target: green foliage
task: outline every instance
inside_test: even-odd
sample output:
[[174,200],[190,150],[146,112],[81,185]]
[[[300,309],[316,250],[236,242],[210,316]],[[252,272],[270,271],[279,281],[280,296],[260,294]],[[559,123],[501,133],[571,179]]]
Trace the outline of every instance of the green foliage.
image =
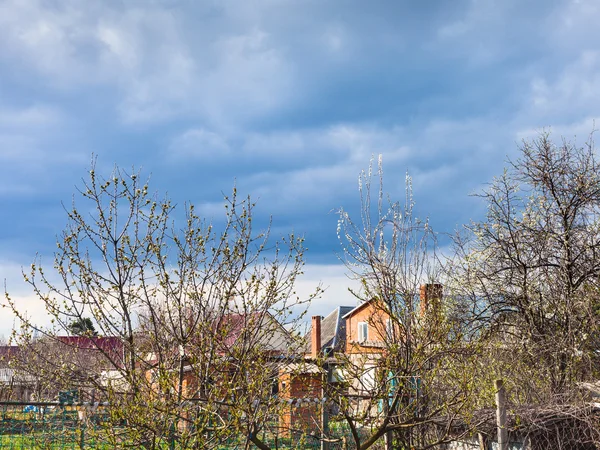
[[81,318],[73,321],[69,326],[69,330],[72,335],[79,336],[96,336],[97,334],[94,326],[92,320],[88,317],[84,317],[86,318]]

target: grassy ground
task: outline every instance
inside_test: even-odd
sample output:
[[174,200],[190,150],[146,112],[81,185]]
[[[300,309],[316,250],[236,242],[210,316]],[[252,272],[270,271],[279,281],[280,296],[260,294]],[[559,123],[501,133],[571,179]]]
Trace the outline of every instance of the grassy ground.
[[[0,449],[5,450],[27,450],[31,449],[40,450],[81,450],[80,441],[73,436],[66,435],[49,437],[41,434],[32,434],[28,435],[6,435],[0,436]],[[280,450],[302,449],[307,450],[320,448],[320,444],[317,442],[292,443],[288,441],[279,441],[277,448]],[[112,445],[86,441],[83,448],[90,449],[107,450],[115,448]],[[219,447],[218,450],[227,450],[244,449],[243,443],[231,443]],[[164,450],[168,450],[167,445]],[[276,448],[273,444],[272,448]]]
[[[23,450],[27,449],[54,450],[96,449],[105,450],[117,448],[115,444],[108,444],[107,433],[117,431],[113,429],[104,429],[102,424],[95,422],[90,422],[87,428],[81,428],[81,423],[76,418],[76,411],[64,411],[60,413],[54,411],[45,415],[20,412],[0,415],[0,450]],[[301,449],[308,450],[320,448],[320,442],[316,439],[306,436],[302,439],[298,438],[292,439],[279,437],[275,444],[275,437],[268,434],[260,436],[271,448],[283,450]],[[227,450],[244,449],[246,440],[241,439],[224,443],[217,450]],[[164,443],[164,450],[180,450],[180,445]],[[343,447],[337,443],[330,446],[332,450],[337,450]],[[136,448],[130,444],[129,448]],[[114,440],[115,435],[111,433]]]
[[[81,450],[80,441],[71,435],[55,436],[50,437],[42,434],[31,434],[29,435],[6,435],[0,436],[0,448],[3,450],[26,450],[30,449],[43,450]],[[91,448],[103,450],[113,449],[115,447],[87,441],[84,448]]]

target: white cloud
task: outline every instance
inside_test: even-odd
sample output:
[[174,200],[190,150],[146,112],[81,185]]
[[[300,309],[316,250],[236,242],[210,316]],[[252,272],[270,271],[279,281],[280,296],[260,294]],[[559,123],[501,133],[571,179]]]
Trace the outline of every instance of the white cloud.
[[348,33],[343,25],[339,23],[333,23],[335,24],[328,25],[325,30],[322,38],[326,48],[328,49],[331,54],[339,55],[345,51],[347,47],[348,43],[350,39]]
[[204,161],[210,161],[220,157],[226,156],[230,151],[229,145],[226,140],[216,133],[202,128],[195,128],[189,130],[178,136],[173,140],[169,147],[169,157],[178,159],[183,158],[201,159]]
[[321,315],[325,316],[334,309],[340,306],[357,306],[360,301],[349,292],[348,288],[358,291],[360,287],[359,283],[355,280],[348,278],[346,269],[344,265],[340,264],[319,265],[320,264],[307,264],[304,268],[304,273],[298,280],[296,286],[296,291],[301,299],[305,299],[315,292],[319,285],[324,291],[319,298],[314,300],[309,309],[309,315]]
[[[308,264],[303,267],[303,274],[297,280],[295,291],[301,300],[306,300],[316,292],[317,286],[325,290],[319,297],[313,301],[309,308],[309,315],[326,315],[338,306],[355,306],[360,302],[348,291],[349,287],[357,290],[361,286],[354,280],[349,279],[346,275],[346,268],[341,264]],[[22,281],[21,266],[13,261],[0,262],[0,276],[11,281],[7,287],[11,297],[19,311],[26,315],[34,324],[42,326],[50,326],[50,320],[41,301],[31,293],[31,287]],[[0,307],[0,336],[9,336],[14,324],[18,325],[18,321],[8,307]],[[1,300],[0,305],[6,305],[6,300]]]
[[[38,298],[32,295],[11,295],[11,299],[20,313],[34,324],[40,327],[49,327],[51,324],[49,316],[46,313],[43,302]],[[21,322],[6,304],[5,299],[0,304],[0,337],[8,338],[14,328],[18,328]]]
[[[265,159],[258,159],[257,165],[268,158],[276,158],[281,163],[272,171],[269,165],[237,180],[240,189],[260,198],[261,204],[267,204],[271,213],[286,211],[293,207],[295,212],[325,207],[336,208],[356,187],[358,173],[367,167],[372,156],[383,154],[386,190],[393,195],[403,195],[403,176],[408,169],[414,180],[415,191],[420,197],[436,203],[443,197],[439,190],[465,195],[489,180],[499,164],[503,163],[506,153],[514,150],[510,123],[501,128],[490,119],[483,118],[464,121],[435,119],[418,126],[385,128],[364,125],[340,124],[326,128],[261,134],[255,132],[246,138],[242,153]],[[464,177],[463,172],[473,173],[472,177]]]
[[140,50],[138,42],[139,38],[133,36],[130,29],[123,27],[116,27],[105,23],[101,23],[96,30],[98,40],[106,47],[102,53],[101,58],[105,59],[104,64],[109,66],[113,65],[123,70],[123,74],[131,73],[138,69],[140,64],[140,60],[139,56]]
[[59,124],[63,116],[62,112],[58,109],[49,105],[37,104],[29,107],[21,108],[0,107],[0,130],[8,128],[12,129],[16,128],[23,129],[30,131],[34,128],[41,127],[55,126]]
[[292,74],[283,55],[276,47],[270,36],[260,29],[254,29],[246,33],[223,36],[212,45],[212,51],[216,59],[215,63],[200,80],[202,87],[198,100],[203,103],[211,119],[218,124],[229,123],[233,118],[242,121],[249,117],[257,116],[287,103],[293,96]]
[[[515,40],[513,34],[520,32],[520,27],[508,26],[508,23],[520,20],[520,15],[516,12],[512,1],[497,2],[488,0],[471,0],[464,10],[458,9],[457,12],[460,16],[440,25],[434,38],[426,47],[443,51],[444,56],[460,56],[469,67],[484,66],[501,60],[516,49],[510,44]],[[522,15],[528,11],[524,10],[519,11]]]
[[600,116],[595,117],[588,117],[569,123],[562,123],[549,127],[525,129],[519,130],[517,134],[519,141],[535,139],[539,137],[540,133],[545,131],[551,133],[555,141],[563,137],[568,141],[574,142],[582,146],[590,137],[591,133],[595,134],[600,124]]
[[546,37],[552,44],[553,49],[562,56],[568,58],[569,54],[577,53],[582,50],[593,49],[597,47],[597,41],[600,36],[600,31],[597,25],[600,18],[600,4],[595,0],[577,0],[561,2],[543,25],[545,29],[553,31],[551,33],[547,33]]
[[243,143],[242,150],[249,154],[263,156],[286,156],[301,155],[302,159],[322,161],[318,154],[326,154],[330,156],[329,161],[352,165],[365,163],[372,154],[385,153],[396,159],[409,157],[408,149],[402,145],[403,130],[397,127],[385,128],[358,124],[346,123],[318,128],[261,133],[255,132],[242,136]]
[[561,68],[558,74],[550,78],[542,75],[535,76],[531,82],[530,103],[525,105],[523,113],[527,115],[529,120],[548,125],[572,121],[575,117],[579,118],[583,116],[595,114],[600,98],[600,52],[587,50],[581,52],[575,60]]
[[226,212],[224,205],[225,205],[225,200],[218,202],[219,201],[211,202],[202,202],[196,205],[195,205],[198,215],[206,219],[210,222],[215,221],[219,221],[225,218]]
[[[115,8],[106,3],[93,5],[70,1],[52,5],[33,0],[8,0],[0,6],[0,58],[38,73],[49,85],[74,92],[86,88],[102,85],[110,86],[123,97],[118,107],[125,122],[151,122],[197,114],[215,123],[228,124],[264,113],[284,104],[293,93],[291,82],[292,73],[286,63],[284,56],[267,33],[258,27],[232,32],[227,24],[227,17],[208,16],[200,29],[191,19],[190,12],[155,3],[138,6],[134,3]],[[191,10],[202,15],[200,6]]]
[[[32,292],[30,286],[23,281],[22,270],[21,265],[13,260],[4,259],[0,261],[0,279],[4,281],[6,290],[11,299],[15,304],[19,311],[23,313],[28,317],[42,324],[47,325],[49,321],[46,316],[43,304]],[[14,325],[20,324],[10,309],[4,295],[0,300],[0,336],[9,337]]]
[[262,170],[238,179],[239,188],[260,198],[261,204],[268,204],[272,213],[288,210],[293,204],[296,212],[307,209],[325,206],[332,208],[338,207],[339,192],[346,192],[355,186],[358,174],[368,163],[372,155],[383,153],[385,160],[392,164],[407,163],[410,149],[402,144],[403,134],[397,129],[390,130],[346,124],[330,127],[300,131],[261,134],[255,133],[249,136],[242,151],[255,157],[276,158],[280,163],[274,171],[268,163]]

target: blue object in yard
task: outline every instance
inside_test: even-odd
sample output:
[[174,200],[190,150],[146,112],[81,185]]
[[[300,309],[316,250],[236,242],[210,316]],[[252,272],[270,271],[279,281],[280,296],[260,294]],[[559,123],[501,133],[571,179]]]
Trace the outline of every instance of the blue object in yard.
[[35,413],[39,412],[39,408],[37,406],[31,405],[26,405],[23,411],[27,413],[31,412],[35,412]]

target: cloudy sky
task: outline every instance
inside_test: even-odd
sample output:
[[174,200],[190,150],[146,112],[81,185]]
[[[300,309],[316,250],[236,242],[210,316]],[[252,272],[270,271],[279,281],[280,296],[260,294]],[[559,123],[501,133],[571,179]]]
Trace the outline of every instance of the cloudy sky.
[[[486,207],[470,195],[501,172],[507,158],[516,154],[519,141],[549,126],[555,135],[583,141],[592,129],[600,101],[600,3],[595,0],[459,0],[449,1],[259,0],[131,0],[127,1],[33,0],[0,0],[0,274],[12,296],[35,315],[39,313],[20,277],[20,267],[29,265],[37,252],[50,266],[56,237],[66,222],[61,202],[67,202],[88,170],[92,154],[98,155],[98,172],[108,174],[112,166],[137,167],[151,177],[151,189],[168,193],[176,203],[193,202],[209,217],[219,217],[222,193],[230,190],[235,180],[240,191],[258,198],[261,217],[272,215],[275,232],[294,231],[305,235],[309,249],[307,274],[300,288],[306,292],[320,280],[329,289],[313,310],[325,314],[332,305],[354,302],[344,290],[348,282],[336,257],[336,207],[357,211],[357,173],[368,165],[371,154],[382,154],[387,188],[393,195],[401,195],[406,170],[413,176],[417,207],[441,234],[481,216]],[[13,320],[7,310],[0,310],[0,335],[7,334]]]

